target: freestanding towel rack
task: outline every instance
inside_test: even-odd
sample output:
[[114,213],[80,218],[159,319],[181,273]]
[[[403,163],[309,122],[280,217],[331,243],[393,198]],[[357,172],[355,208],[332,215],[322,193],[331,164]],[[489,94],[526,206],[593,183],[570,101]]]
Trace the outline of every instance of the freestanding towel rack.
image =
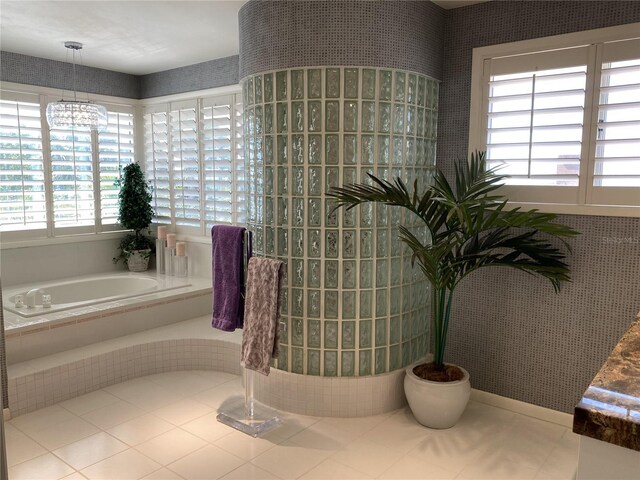
[[[223,407],[216,417],[218,421],[253,437],[259,437],[280,426],[282,422],[278,412],[256,401],[254,397],[254,377],[256,372],[252,370],[243,368],[243,379],[245,387],[245,392],[244,401],[237,400]],[[246,286],[248,267],[248,262],[251,252],[251,232],[247,230],[244,237],[243,259],[244,271],[243,284]]]

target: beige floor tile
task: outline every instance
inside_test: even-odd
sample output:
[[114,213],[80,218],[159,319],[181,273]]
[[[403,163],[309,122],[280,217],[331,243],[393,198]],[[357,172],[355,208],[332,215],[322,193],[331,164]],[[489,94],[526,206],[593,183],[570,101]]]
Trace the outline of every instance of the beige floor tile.
[[9,478],[12,480],[56,480],[75,472],[72,468],[51,453],[48,453],[27,461],[13,466],[9,468]]
[[145,411],[134,405],[125,401],[119,401],[119,402],[99,408],[83,415],[82,418],[104,430],[115,426],[145,414]]
[[86,480],[86,477],[81,474],[77,472],[76,472],[72,474],[64,477],[60,480]]
[[62,402],[59,405],[70,411],[71,413],[80,416],[102,407],[118,402],[121,399],[103,390],[96,390],[96,391]]
[[240,377],[236,377],[236,379],[231,380],[208,389],[191,396],[192,399],[207,405],[213,409],[217,409],[224,403],[228,401],[232,398],[244,398],[244,388],[241,383]]
[[252,459],[272,448],[277,444],[272,441],[264,439],[252,437],[239,431],[233,430],[232,432],[214,442],[215,445],[247,461]]
[[381,445],[409,451],[415,447],[419,442],[429,436],[430,430],[417,422],[407,407],[395,413],[391,416],[377,425],[366,433],[366,439],[372,441]]
[[367,440],[365,435],[365,437],[349,445],[332,456],[331,458],[336,461],[343,464],[374,477],[378,476],[386,470],[403,456],[403,451],[386,446]]
[[162,468],[142,478],[142,480],[182,480],[182,477],[171,471],[165,468]]
[[48,451],[28,436],[16,428],[8,424],[6,426],[5,437],[7,453],[7,460],[8,466],[12,466],[45,454]]
[[188,399],[183,399],[156,410],[152,413],[175,425],[179,426],[190,421],[208,414],[212,411],[210,407],[200,402],[187,398]]
[[503,455],[497,454],[481,457],[470,462],[456,478],[460,480],[533,480],[539,469],[510,460]]
[[50,427],[30,433],[31,437],[46,448],[52,450],[77,441],[101,431],[94,425],[78,417],[75,417],[71,419]]
[[448,480],[453,479],[457,476],[457,471],[448,470],[439,466],[432,464],[429,459],[415,456],[406,456],[401,458],[378,477],[383,480],[411,480],[415,479],[426,480]]
[[131,446],[137,445],[153,438],[174,428],[174,425],[152,414],[146,414],[131,420],[120,424],[107,430],[109,434]]
[[193,395],[214,387],[231,379],[235,378],[235,376],[230,376],[233,378],[222,380],[218,380],[213,374],[209,376],[202,375],[200,371],[180,371],[176,372],[170,372],[147,377],[151,381],[164,388],[169,389],[184,397]]
[[53,451],[54,454],[76,469],[79,470],[91,465],[125,450],[129,447],[128,446],[104,432],[99,433],[91,436]]
[[276,476],[250,463],[246,463],[222,477],[221,480],[281,480]]
[[177,461],[168,465],[168,469],[189,480],[212,480],[223,476],[244,464],[243,460],[213,445],[209,445],[188,455]]
[[137,480],[159,469],[161,466],[142,454],[132,449],[129,449],[124,451],[90,466],[82,470],[81,473],[91,480]]
[[192,434],[178,428],[173,429],[137,446],[136,449],[150,458],[162,465],[165,466],[201,448],[207,444],[204,440]]
[[298,478],[302,480],[322,480],[331,479],[354,480],[366,480],[375,478],[356,470],[343,464],[337,462],[329,458],[321,463],[305,474]]
[[266,470],[275,475],[284,479],[295,479],[306,473],[326,459],[332,453],[328,451],[304,447],[289,441],[276,446],[257,457],[250,462],[261,468]]
[[77,417],[65,409],[58,405],[53,405],[27,414],[18,416],[7,423],[28,434],[51,427],[66,421],[69,421]]
[[567,430],[563,436],[554,447],[549,456],[543,461],[542,466],[537,476],[538,479],[559,480],[570,480],[574,478],[577,470],[577,465],[579,446],[579,435]]
[[221,438],[235,431],[234,429],[222,423],[218,422],[216,418],[218,412],[213,412],[181,425],[181,428],[202,438],[208,442],[212,443]]

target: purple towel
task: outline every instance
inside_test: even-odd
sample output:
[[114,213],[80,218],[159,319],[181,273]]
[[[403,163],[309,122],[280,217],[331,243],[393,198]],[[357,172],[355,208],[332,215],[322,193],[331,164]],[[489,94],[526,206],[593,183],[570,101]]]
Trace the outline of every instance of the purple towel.
[[[226,331],[233,331],[237,328],[243,328],[244,296],[244,275],[243,244],[245,228],[225,225],[217,225],[212,227],[212,263],[213,285],[213,310],[212,327]],[[249,244],[247,252],[250,256],[251,248]]]

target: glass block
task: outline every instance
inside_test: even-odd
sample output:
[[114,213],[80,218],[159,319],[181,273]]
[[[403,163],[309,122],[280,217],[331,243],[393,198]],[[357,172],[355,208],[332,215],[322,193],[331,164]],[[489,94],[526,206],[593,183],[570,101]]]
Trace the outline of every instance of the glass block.
[[375,95],[376,87],[375,88],[376,80],[376,71],[372,69],[363,69],[362,74],[362,98],[371,100],[375,99]]
[[325,188],[325,192],[329,192],[332,188],[336,188],[340,185],[339,180],[339,167],[327,167],[325,170],[326,183]]
[[375,346],[378,347],[387,345],[387,322],[386,318],[379,318],[375,320]]
[[325,101],[325,113],[326,123],[325,127],[327,132],[338,132],[340,128],[340,106],[339,101]]
[[375,128],[375,102],[362,101],[362,119],[361,132],[373,132]]
[[[390,245],[390,252],[391,256],[400,256],[401,250],[401,242],[398,234],[392,231],[392,233],[389,241]],[[394,220],[398,218],[398,215],[391,215],[392,222],[390,223],[394,223]]]
[[401,319],[398,315],[390,319],[389,338],[389,343],[393,345],[394,344],[399,343],[401,334]]
[[406,138],[406,147],[405,151],[406,157],[405,156],[406,165],[411,166],[416,164],[416,158],[415,139]]
[[310,348],[321,348],[321,324],[320,320],[308,320],[308,335],[307,342],[308,342],[307,346]]
[[325,288],[338,288],[338,272],[339,268],[337,260],[325,260],[325,273],[324,282]]
[[351,135],[345,134],[343,137],[344,144],[343,163],[346,165],[356,165],[357,147],[357,135]]
[[300,99],[304,98],[304,70],[291,70],[291,99]]
[[307,90],[309,98],[321,98],[322,94],[322,75],[320,69],[308,69],[307,72]]
[[388,261],[385,259],[377,259],[376,264],[376,287],[386,287],[388,280]]
[[265,195],[270,196],[273,194],[274,178],[273,172],[273,168],[271,167],[265,167],[264,172],[264,187]]
[[294,132],[300,132],[304,131],[304,102],[292,102],[291,130]]
[[343,177],[342,184],[344,185],[353,184],[357,183],[357,172],[356,168],[352,167],[344,167],[343,170]]
[[380,102],[378,108],[379,115],[378,120],[378,133],[389,133],[391,128],[391,104],[384,102]]
[[297,348],[291,347],[291,371],[294,373],[303,374],[303,348]]
[[330,165],[337,165],[339,162],[339,135],[327,134],[325,139],[326,159],[326,163]]
[[376,292],[376,304],[375,309],[376,317],[381,317],[387,315],[387,303],[388,291],[385,289],[377,289]]
[[417,83],[415,74],[408,74],[407,89],[407,102],[411,104],[415,104],[417,97]]
[[[288,229],[283,228],[279,228],[277,231],[277,252],[278,256],[283,257],[288,257]],[[286,199],[282,199],[280,200],[286,203]]]
[[[364,228],[368,228],[372,226],[373,220],[373,213],[372,211],[373,207],[370,203],[366,204],[360,205],[360,226]],[[362,182],[365,183],[367,182]]]
[[307,367],[307,375],[313,375],[320,376],[320,356],[321,352],[319,350],[315,350],[309,349],[307,352],[307,358],[308,362]]
[[338,98],[340,95],[340,69],[336,68],[327,68],[326,71],[326,98]]
[[291,318],[291,344],[295,346],[304,346],[304,331],[303,320],[299,318]]
[[325,254],[327,258],[337,258],[339,250],[339,231],[335,230],[327,230],[325,234],[326,238],[325,249]]
[[308,276],[307,281],[308,283],[308,287],[313,288],[319,288],[321,280],[321,260],[308,260]]
[[354,376],[355,372],[355,351],[342,351],[341,354],[341,376]]
[[267,136],[264,140],[264,161],[265,165],[271,165],[275,163],[273,141],[273,137]]
[[287,71],[280,71],[276,73],[276,101],[287,101]]
[[405,98],[405,73],[397,71],[395,74],[395,101],[404,103]]
[[352,291],[342,291],[342,319],[351,319],[356,318],[356,292]]
[[310,198],[308,201],[308,225],[311,227],[318,227],[322,225],[322,213],[321,215],[322,207],[322,200],[318,198]]
[[304,287],[304,282],[305,278],[304,273],[304,260],[300,259],[292,259],[291,261],[293,274],[292,275],[292,285],[295,287]]
[[378,227],[386,226],[388,223],[388,216],[389,209],[387,205],[381,204],[376,204],[375,207],[376,222]]
[[300,229],[291,229],[292,245],[292,255],[296,257],[304,257],[304,230]]
[[309,241],[308,249],[308,253],[309,257],[315,258],[319,258],[321,255],[321,235],[320,230],[314,229],[308,230],[308,243]]
[[359,348],[368,348],[372,346],[372,320],[359,320]]
[[373,266],[373,262],[370,260],[361,260],[360,265],[360,288],[371,288],[372,286]]
[[324,376],[329,377],[333,377],[337,376],[338,364],[337,366],[338,360],[338,352],[334,351],[324,351]]
[[406,313],[406,311],[404,317],[403,315],[402,328],[402,335],[401,337],[403,341],[407,341],[411,338],[412,326],[411,316],[412,312]]
[[386,363],[386,348],[375,348],[375,374],[381,374],[387,372]]
[[263,132],[263,121],[262,110],[263,112],[262,106],[256,106],[254,110],[255,114],[254,120],[255,122],[254,133],[260,136]]
[[356,232],[353,230],[343,230],[343,258],[355,258],[356,254],[356,245],[355,247],[356,239]]
[[359,298],[360,306],[360,318],[371,318],[373,310],[372,308],[373,300],[373,296],[371,291],[366,290],[362,290],[360,293],[360,300]]
[[278,195],[287,195],[288,191],[288,169],[285,167],[277,167],[277,189]]
[[362,135],[361,140],[362,144],[361,155],[361,163],[365,165],[373,165],[374,161],[374,137],[370,135]]
[[403,138],[393,138],[392,157],[392,164],[397,165],[403,165],[404,161],[403,156]]
[[292,301],[291,306],[291,311],[293,316],[297,316],[301,317],[304,315],[303,302],[304,299],[303,294],[304,290],[300,289],[293,288],[290,289]]
[[401,274],[402,262],[399,258],[395,258],[390,261],[391,270],[390,275],[390,285],[401,285],[402,281]]
[[284,135],[277,135],[277,158],[278,164],[283,165],[287,165],[287,137]]
[[290,344],[289,337],[289,333],[291,330],[289,327],[290,323],[289,319],[286,315],[282,315],[280,321],[280,329],[279,333],[280,337],[280,344]]
[[413,362],[417,360],[419,354],[417,346],[417,338],[413,338],[410,342],[411,346],[411,361]]
[[345,75],[344,88],[344,98],[357,99],[358,97],[358,69],[345,68],[344,75]]
[[342,328],[342,336],[341,345],[342,349],[351,349],[355,348],[355,321],[341,321]]
[[344,131],[349,132],[353,132],[357,131],[358,112],[357,111],[357,102],[345,101],[344,104]]
[[292,167],[291,172],[292,170],[292,194],[295,196],[301,196],[305,194],[304,186],[304,182],[305,170],[303,167]]
[[321,131],[322,127],[322,106],[320,101],[307,101],[308,111],[308,132],[317,132]]
[[426,82],[426,78],[423,76],[419,76],[418,78],[417,95],[417,104],[420,106],[424,106],[425,104]]
[[279,351],[279,356],[277,360],[277,368],[281,370],[288,371],[289,366],[288,363],[288,356],[289,358],[288,352],[289,348],[283,345],[281,345]]
[[308,137],[308,162],[311,164],[322,164],[322,135],[311,135],[311,133]]
[[288,130],[288,126],[287,103],[277,103],[276,106],[276,113],[277,111],[276,120],[276,129],[277,133],[286,133]]
[[348,209],[342,209],[343,213],[343,226],[346,227],[355,227],[356,225],[356,210],[354,209],[346,210]]
[[400,345],[393,345],[389,347],[389,371],[391,372],[401,368],[400,353]]
[[308,167],[308,195],[313,196],[320,196],[322,193],[322,167]]
[[391,100],[392,71],[384,70],[379,70],[379,100]]
[[390,315],[396,315],[401,313],[401,290],[399,287],[391,288],[389,301]]
[[371,350],[361,350],[359,353],[359,376],[366,376],[371,375],[372,371],[371,356]]
[[253,247],[254,247],[254,253],[262,253],[264,250],[264,242],[263,233],[262,229],[259,229],[255,231]]
[[342,269],[343,275],[343,279],[342,288],[356,288],[356,272],[357,272],[355,260],[344,260]]
[[378,135],[378,163],[381,165],[390,165],[390,141],[389,136],[385,135]]
[[287,198],[283,198],[279,197],[276,201],[277,202],[276,223],[279,226],[284,226],[288,225],[288,202]]
[[273,91],[273,73],[264,74],[264,99],[265,103],[269,103],[273,102],[274,98]]
[[405,110],[404,105],[395,104],[393,112],[393,133],[401,135],[405,132],[404,131]]
[[307,316],[313,318],[320,318],[321,295],[319,290],[308,290]]
[[407,135],[415,135],[416,128],[416,124],[415,120],[416,116],[416,106],[407,106],[406,113],[406,131]]
[[[338,348],[338,321],[324,321],[324,342],[325,348],[332,348],[330,349]],[[335,311],[337,309],[337,297],[336,299]],[[332,293],[337,293],[336,291]]]
[[266,227],[265,230],[265,253],[268,255],[275,255],[275,230],[271,227]]
[[253,78],[249,77],[246,81],[246,105],[253,105],[254,103],[254,95]]
[[379,257],[386,257],[388,254],[388,229],[377,229],[376,236],[376,255]]
[[408,342],[403,342],[402,345],[401,355],[402,359],[402,367],[406,367],[412,363],[411,356],[411,350],[410,343]]
[[368,230],[360,230],[360,258],[371,258],[372,254],[372,231]]
[[326,221],[325,223],[327,227],[338,227],[338,212],[335,208],[336,202],[334,199],[325,199],[325,205]]
[[269,134],[273,133],[273,104],[266,104],[264,107],[264,119],[263,126],[265,134]]

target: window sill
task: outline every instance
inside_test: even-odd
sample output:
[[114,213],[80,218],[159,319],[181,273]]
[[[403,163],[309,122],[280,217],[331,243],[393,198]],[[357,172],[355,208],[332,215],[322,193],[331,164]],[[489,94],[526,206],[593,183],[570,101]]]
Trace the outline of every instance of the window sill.
[[540,212],[567,215],[606,216],[615,217],[633,217],[640,218],[640,206],[597,205],[581,205],[565,204],[543,203],[535,203],[513,202],[509,201],[508,206],[514,208],[519,207],[523,210],[538,209]]
[[55,237],[48,237],[28,238],[26,233],[24,238],[13,238],[9,240],[5,240],[4,235],[9,232],[0,233],[0,250],[19,248],[45,246],[51,245],[66,244],[97,241],[114,240],[123,237],[128,231],[123,230],[119,231],[114,231],[98,233],[75,234],[71,235],[63,235]]

